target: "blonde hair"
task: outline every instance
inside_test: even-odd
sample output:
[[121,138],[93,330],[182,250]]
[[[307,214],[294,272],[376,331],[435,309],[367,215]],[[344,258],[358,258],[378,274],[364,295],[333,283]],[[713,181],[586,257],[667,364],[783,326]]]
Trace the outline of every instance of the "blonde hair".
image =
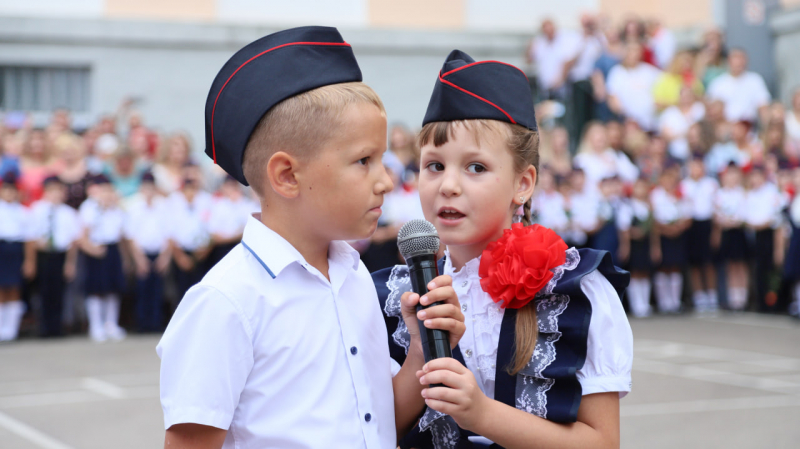
[[321,145],[339,132],[347,132],[339,126],[342,114],[348,106],[355,104],[373,104],[385,117],[385,108],[378,95],[368,86],[360,81],[323,86],[286,99],[271,108],[261,119],[250,136],[243,157],[243,172],[248,183],[259,196],[264,196],[265,170],[268,161],[275,152],[284,151],[301,158],[312,156]]
[[72,133],[62,133],[53,140],[52,147],[56,156],[60,156],[64,149],[78,147],[85,155],[86,151],[86,147],[82,138]]
[[[460,125],[471,131],[478,141],[487,132],[505,137],[506,144],[514,159],[514,168],[517,173],[521,173],[532,165],[538,174],[539,156],[539,136],[537,131],[533,131],[520,125],[485,119],[474,119],[443,122],[434,122],[426,124],[419,133],[417,144],[421,147],[431,142],[437,147],[445,144],[454,134],[456,125]],[[515,354],[511,365],[506,368],[510,375],[515,375],[528,364],[532,357],[535,347],[538,330],[535,301],[532,301],[517,311],[515,338]],[[531,224],[530,211],[530,199],[524,203],[522,222],[526,226]]]
[[192,159],[192,147],[191,140],[187,134],[181,131],[178,131],[173,133],[167,138],[163,140],[158,153],[157,162],[159,164],[164,164],[169,158],[169,154],[171,150],[171,145],[174,140],[181,140],[186,149],[186,153],[187,161]]

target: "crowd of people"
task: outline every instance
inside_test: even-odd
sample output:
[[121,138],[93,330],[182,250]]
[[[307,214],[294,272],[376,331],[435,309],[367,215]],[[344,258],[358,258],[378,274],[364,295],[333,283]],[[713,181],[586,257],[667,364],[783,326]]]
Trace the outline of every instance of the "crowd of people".
[[741,48],[726,48],[722,32],[709,29],[695,45],[679,47],[672,32],[655,20],[626,19],[619,27],[595,16],[583,15],[580,31],[559,30],[551,20],[545,20],[527,52],[533,67],[542,140],[538,192],[532,204],[538,222],[557,231],[569,244],[609,250],[617,263],[631,271],[632,281],[627,293],[628,312],[640,317],[652,314],[651,289],[659,312],[674,313],[690,308],[702,312],[720,308],[797,313],[797,300],[800,295],[800,198],[794,194],[800,189],[800,90],[795,91],[788,107],[772,98],[763,77],[748,69],[747,53]]
[[[720,31],[709,30],[698,47],[679,49],[671,32],[656,21],[626,20],[621,26],[584,14],[580,31],[560,30],[548,19],[527,51],[533,68],[541,141],[538,186],[530,204],[535,222],[553,229],[571,246],[605,249],[633,275],[625,304],[632,316],[652,315],[651,295],[659,313],[677,313],[688,308],[703,312],[720,308],[796,313],[800,289],[800,170],[800,89],[787,107],[772,99],[763,78],[747,69],[747,55],[742,49],[727,49]],[[124,339],[125,329],[159,333],[185,291],[238,242],[248,218],[260,208],[253,195],[194,149],[185,133],[161,134],[145,125],[141,116],[124,103],[116,114],[102,117],[89,129],[73,130],[69,110],[55,110],[47,127],[38,127],[18,113],[7,113],[0,129],[0,341],[14,340],[20,332],[47,336],[86,332],[95,341]],[[423,218],[416,186],[420,158],[414,132],[397,124],[389,132],[389,149],[383,161],[397,188],[386,197],[379,228],[369,241],[353,242],[370,272],[400,262],[395,239],[399,227],[412,218]]]

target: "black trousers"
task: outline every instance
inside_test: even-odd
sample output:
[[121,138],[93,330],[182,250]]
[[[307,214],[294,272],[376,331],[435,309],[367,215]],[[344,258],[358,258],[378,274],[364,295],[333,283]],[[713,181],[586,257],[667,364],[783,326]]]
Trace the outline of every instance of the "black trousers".
[[777,303],[771,306],[767,304],[767,296],[771,289],[770,282],[774,268],[774,229],[763,229],[755,233],[755,282],[758,310],[762,312],[771,311],[776,308]]
[[[164,283],[163,276],[152,266],[151,270],[145,278],[137,278],[137,288],[136,309],[137,325],[140,331],[145,332],[154,332],[163,331],[162,314]],[[157,259],[158,254],[150,255],[148,253],[147,257],[152,263]]]
[[37,278],[41,299],[40,322],[40,331],[43,336],[62,336],[63,300],[66,283],[64,277],[64,268],[66,257],[66,252],[46,252],[40,251],[37,255]]

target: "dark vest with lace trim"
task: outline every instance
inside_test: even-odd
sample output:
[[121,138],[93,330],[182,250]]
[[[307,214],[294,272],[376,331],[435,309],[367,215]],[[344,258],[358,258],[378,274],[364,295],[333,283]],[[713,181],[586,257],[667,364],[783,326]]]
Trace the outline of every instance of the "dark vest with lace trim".
[[[541,372],[541,376],[554,381],[546,393],[546,418],[554,422],[563,423],[576,422],[583,391],[575,373],[583,367],[586,358],[588,333],[592,310],[590,302],[581,289],[580,285],[582,278],[596,269],[611,283],[621,299],[630,278],[629,273],[614,266],[609,252],[590,249],[579,249],[580,261],[576,268],[565,272],[554,288],[553,295],[565,295],[569,297],[568,305],[558,318],[557,331],[562,335],[554,342],[556,359]],[[514,377],[506,371],[514,356],[516,309],[506,309],[502,321],[497,354],[495,389],[495,400],[516,408],[517,400],[518,377],[533,374],[527,373],[525,369]],[[400,448],[433,448],[431,431],[421,431],[416,425],[399,443]],[[395,343],[392,336],[398,326],[399,318],[384,314],[389,340],[390,356],[402,366],[406,356],[404,348]],[[392,267],[372,273],[382,311],[390,292],[387,284]],[[471,443],[468,439],[473,433],[460,429],[460,439],[456,448],[476,448],[485,446]],[[458,345],[453,352],[453,357],[466,366]],[[537,341],[547,339],[548,335],[540,327]],[[443,272],[444,260],[439,261],[439,272]],[[501,448],[495,444],[491,448]]]

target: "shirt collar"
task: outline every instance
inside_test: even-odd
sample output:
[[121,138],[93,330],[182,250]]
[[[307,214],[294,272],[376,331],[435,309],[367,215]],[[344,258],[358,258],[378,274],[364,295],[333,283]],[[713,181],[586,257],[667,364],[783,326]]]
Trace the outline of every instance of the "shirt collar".
[[[309,265],[302,255],[284,238],[251,215],[244,228],[242,242],[259,260],[259,261],[273,277],[277,277],[285,268],[294,263],[305,267]],[[332,241],[329,248],[329,261],[335,264],[340,264],[356,271],[359,266],[360,257],[358,252],[345,242],[341,241]]]
[[479,279],[479,270],[481,255],[467,262],[463,268],[457,272],[455,272],[448,249],[445,249],[445,256],[444,274],[449,274],[455,278],[460,278],[465,276],[469,279]]

